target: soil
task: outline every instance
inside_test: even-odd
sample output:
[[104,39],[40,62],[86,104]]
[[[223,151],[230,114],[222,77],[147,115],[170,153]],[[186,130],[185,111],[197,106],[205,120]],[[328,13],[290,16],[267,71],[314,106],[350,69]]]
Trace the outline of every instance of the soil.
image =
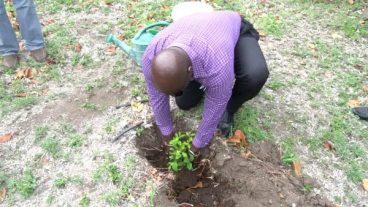
[[[313,188],[319,188],[312,179],[306,176],[298,177],[294,176],[289,168],[281,164],[281,154],[278,147],[272,143],[267,141],[254,143],[247,148],[252,154],[247,160],[240,154],[240,149],[234,146],[228,146],[223,139],[215,138],[210,148],[212,156],[208,159],[202,159],[200,163],[195,164],[196,168],[192,171],[184,170],[174,173],[174,179],[167,179],[169,183],[167,191],[160,191],[166,195],[158,195],[156,201],[156,206],[167,206],[168,201],[162,201],[166,199],[175,201],[175,203],[184,206],[204,207],[209,206],[243,207],[272,206],[301,206],[305,207],[314,206],[320,206],[329,207],[335,206],[326,199],[303,190],[305,186],[313,186]],[[167,167],[167,156],[162,149],[161,142],[157,127],[154,126],[144,131],[136,140],[136,144],[140,155],[148,160],[151,165],[161,172],[169,174]],[[186,122],[178,120],[176,125],[180,131],[186,131],[190,130]]]

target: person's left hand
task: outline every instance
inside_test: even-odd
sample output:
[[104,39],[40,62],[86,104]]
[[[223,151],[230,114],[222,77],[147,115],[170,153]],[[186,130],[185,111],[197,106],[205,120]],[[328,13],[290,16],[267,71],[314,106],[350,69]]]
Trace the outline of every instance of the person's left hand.
[[200,148],[200,149],[196,147],[192,144],[190,149],[190,153],[195,157],[194,162],[199,162],[203,159],[209,159],[211,157],[211,153],[209,147],[207,146],[203,148]]

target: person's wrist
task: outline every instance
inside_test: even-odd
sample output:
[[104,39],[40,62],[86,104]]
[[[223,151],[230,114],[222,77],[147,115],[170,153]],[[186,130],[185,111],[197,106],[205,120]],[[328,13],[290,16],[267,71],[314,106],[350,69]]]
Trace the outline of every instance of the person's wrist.
[[192,144],[189,150],[189,153],[193,155],[195,157],[197,157],[199,154],[200,153],[199,148],[196,147]]

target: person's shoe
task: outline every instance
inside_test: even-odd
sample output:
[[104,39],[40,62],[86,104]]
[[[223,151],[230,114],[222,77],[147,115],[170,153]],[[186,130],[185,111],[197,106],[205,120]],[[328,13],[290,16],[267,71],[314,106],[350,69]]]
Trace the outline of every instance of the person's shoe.
[[360,118],[364,120],[368,120],[368,107],[356,107],[352,109],[352,112],[356,115],[360,117]]
[[218,125],[217,126],[218,131],[224,136],[227,138],[229,135],[234,125],[233,114],[231,114],[226,110],[223,114]]
[[39,48],[41,49],[37,49],[30,52],[31,53],[31,57],[32,57],[38,62],[44,62],[46,59],[46,52],[45,48]]
[[18,63],[18,55],[16,54],[11,54],[13,55],[9,55],[3,56],[3,65],[6,67],[11,67],[9,68],[16,67]]

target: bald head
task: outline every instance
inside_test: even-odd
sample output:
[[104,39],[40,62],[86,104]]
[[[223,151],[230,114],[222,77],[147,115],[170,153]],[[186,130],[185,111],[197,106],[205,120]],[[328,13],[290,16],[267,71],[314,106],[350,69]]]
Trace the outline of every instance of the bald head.
[[188,82],[192,73],[189,69],[191,66],[191,62],[189,57],[183,49],[176,47],[171,47],[161,51],[161,52],[157,54],[153,60],[152,65],[152,74],[153,82],[156,88],[162,92],[171,95],[176,93],[184,89]]

